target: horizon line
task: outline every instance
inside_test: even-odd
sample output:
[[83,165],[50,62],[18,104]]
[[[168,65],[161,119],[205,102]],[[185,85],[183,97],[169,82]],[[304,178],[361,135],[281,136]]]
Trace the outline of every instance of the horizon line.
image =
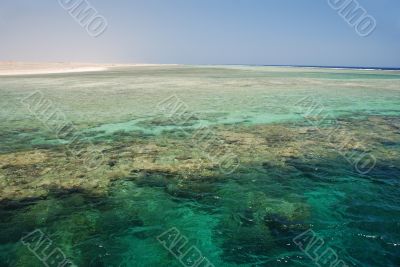
[[103,65],[150,65],[163,65],[188,66],[248,66],[271,67],[288,67],[311,68],[316,68],[339,69],[343,69],[378,70],[400,70],[400,66],[368,66],[346,65],[322,65],[300,64],[263,64],[241,63],[211,63],[205,64],[183,63],[149,63],[141,62],[131,63],[123,62],[125,63],[117,62],[104,62],[100,63],[88,62],[80,61],[82,62],[74,61],[30,61],[8,60],[0,60],[0,64],[3,63],[9,63],[32,64],[39,63],[46,64],[80,64]]

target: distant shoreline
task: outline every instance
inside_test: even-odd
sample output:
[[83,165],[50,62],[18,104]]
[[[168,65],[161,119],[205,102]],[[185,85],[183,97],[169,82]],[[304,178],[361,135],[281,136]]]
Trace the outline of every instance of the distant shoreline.
[[341,66],[322,66],[300,65],[261,65],[243,64],[207,65],[166,64],[101,64],[81,63],[59,62],[51,62],[47,63],[37,62],[16,62],[12,61],[2,62],[0,60],[0,76],[15,76],[30,75],[76,73],[93,72],[106,71],[115,68],[133,67],[170,66],[238,66],[261,67],[271,67],[294,68],[319,69],[344,70],[385,71],[400,71],[400,68],[378,67],[363,67]]
[[0,62],[0,76],[14,76],[29,75],[52,74],[73,73],[92,72],[105,71],[113,68],[124,67],[156,66],[164,66],[160,64],[101,64],[79,63],[60,62],[48,63],[36,62],[38,63],[24,62],[17,62],[9,61],[7,62]]

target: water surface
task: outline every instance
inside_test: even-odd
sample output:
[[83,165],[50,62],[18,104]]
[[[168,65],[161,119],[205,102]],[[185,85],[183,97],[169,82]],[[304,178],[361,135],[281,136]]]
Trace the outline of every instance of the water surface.
[[[326,248],[332,249],[347,266],[400,266],[400,71],[346,70],[274,67],[230,66],[161,66],[112,69],[104,72],[0,77],[0,228],[0,266],[44,266],[20,239],[38,228],[77,266],[182,266],[181,262],[156,239],[169,229],[176,229],[189,240],[181,253],[194,246],[215,266],[317,266],[294,241],[301,234],[310,230],[325,242],[320,250],[314,248],[307,254],[321,255]],[[87,154],[100,153],[101,157],[94,168],[87,168]],[[225,155],[235,155],[241,164],[219,166]],[[63,120],[74,127],[60,136],[55,128]],[[41,96],[42,106],[32,106],[31,95],[36,93]],[[178,98],[182,113],[164,103]],[[51,110],[65,116],[51,119]]]

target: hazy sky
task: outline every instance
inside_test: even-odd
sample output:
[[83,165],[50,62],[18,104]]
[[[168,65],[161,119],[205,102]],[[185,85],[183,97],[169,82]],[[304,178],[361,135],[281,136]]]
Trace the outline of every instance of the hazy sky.
[[328,0],[139,0],[88,0],[107,20],[108,27],[104,34],[96,38],[90,36],[56,0],[1,0],[0,9],[0,60],[38,61],[110,62],[133,63],[174,63],[197,64],[275,64],[377,66],[400,66],[400,0],[357,0],[377,21],[377,29],[369,37],[360,37],[328,4]]

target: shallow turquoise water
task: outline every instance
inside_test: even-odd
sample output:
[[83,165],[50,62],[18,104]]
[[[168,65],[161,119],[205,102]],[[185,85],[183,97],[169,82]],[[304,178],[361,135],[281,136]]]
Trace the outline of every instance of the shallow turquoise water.
[[[122,164],[119,157],[133,142],[157,144],[177,132],[176,142],[185,142],[178,132],[194,130],[200,125],[219,131],[251,133],[270,142],[271,158],[263,158],[258,144],[242,159],[240,167],[232,174],[224,175],[217,171],[208,176],[196,174],[190,178],[157,169],[131,172],[111,181],[102,196],[76,187],[66,192],[58,188],[46,187],[46,183],[21,182],[43,163],[8,164],[1,168],[1,186],[8,189],[13,181],[24,190],[46,188],[46,193],[40,197],[28,197],[21,199],[3,199],[0,203],[0,266],[43,266],[42,262],[19,240],[29,232],[39,229],[77,266],[182,266],[181,262],[156,237],[175,227],[188,241],[181,253],[194,246],[215,266],[314,266],[313,261],[292,240],[311,228],[324,242],[319,254],[329,247],[349,266],[400,266],[400,256],[400,152],[400,74],[396,72],[231,66],[155,67],[124,69],[99,73],[47,75],[0,78],[1,116],[3,123],[1,129],[0,152],[3,157],[16,152],[37,151],[59,152],[64,144],[21,105],[20,98],[35,90],[40,90],[63,110],[85,140],[98,146],[106,144],[108,150],[115,150],[117,165]],[[333,149],[325,155],[327,139],[308,129],[306,135],[299,129],[310,123],[298,106],[299,100],[311,96],[324,108],[322,114],[339,121],[357,137],[365,137],[365,150],[379,157],[372,171],[365,175],[358,173],[348,161]],[[197,118],[184,126],[171,123],[157,107],[157,103],[172,95],[177,95]],[[307,142],[314,150],[304,151],[303,157],[289,156],[282,161],[274,161],[280,151]],[[277,134],[276,145],[272,137],[257,128],[269,125],[283,127]],[[50,158],[53,169],[63,164]],[[56,173],[46,179],[61,179]],[[161,155],[156,155],[153,162],[159,163]],[[318,253],[314,246],[308,253]]]

